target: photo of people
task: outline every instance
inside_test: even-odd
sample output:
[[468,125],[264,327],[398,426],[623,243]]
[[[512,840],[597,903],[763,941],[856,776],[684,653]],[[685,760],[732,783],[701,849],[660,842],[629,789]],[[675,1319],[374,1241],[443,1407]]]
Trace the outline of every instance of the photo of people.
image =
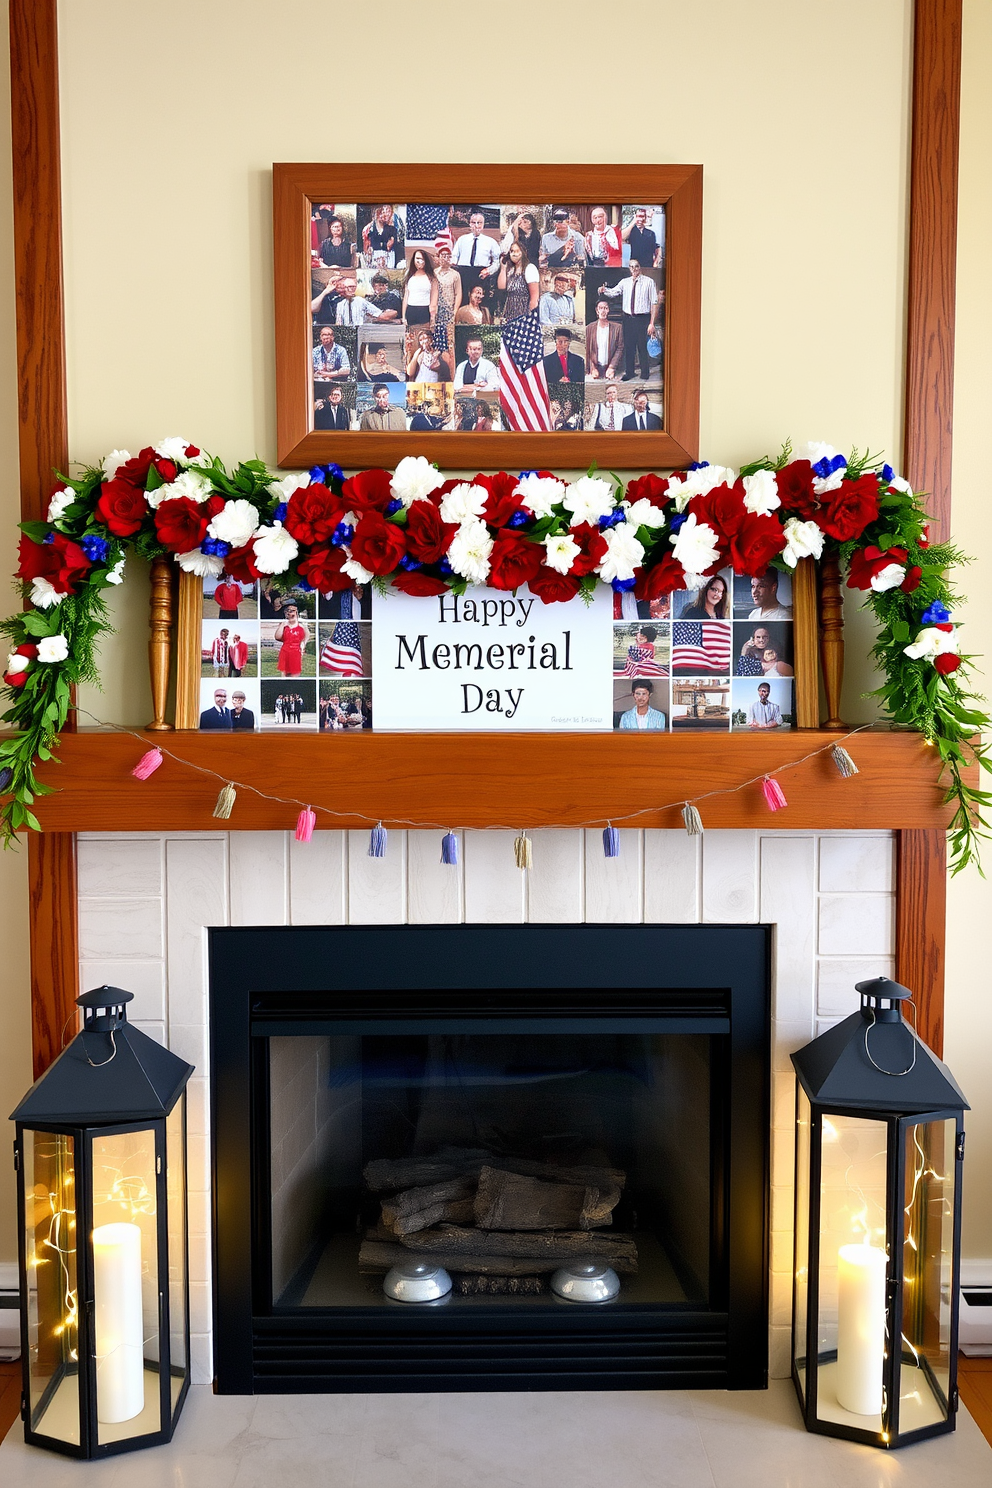
[[543,329],[546,352],[543,363],[548,384],[567,382],[580,385],[576,396],[584,400],[585,365],[580,349],[583,345],[578,326],[560,323]]
[[370,681],[324,679],[319,682],[319,730],[324,731],[355,731],[372,728],[372,685]]
[[324,267],[355,268],[358,262],[356,223],[356,210],[353,203],[319,211],[316,217],[311,216],[311,250],[314,263]]
[[201,678],[239,678],[246,675],[258,676],[258,645],[259,627],[256,621],[242,622],[203,620],[201,630]]
[[791,576],[770,567],[762,577],[735,576],[733,584],[734,618],[755,621],[780,621],[793,620]]
[[671,660],[670,632],[668,626],[645,621],[633,623],[614,624],[613,670],[615,676],[640,677],[668,677]]
[[204,619],[246,620],[258,618],[257,586],[253,583],[237,581],[223,574],[219,576],[207,576],[203,582],[203,600],[202,611]]
[[500,428],[500,407],[497,397],[466,389],[461,390],[461,396],[454,396],[453,425],[461,432],[485,433]]
[[454,333],[456,366],[454,380],[455,393],[463,391],[472,392],[498,397],[499,387],[498,365],[500,353],[500,331],[498,327],[484,325],[477,328],[456,324]]
[[732,683],[733,695],[733,728],[740,731],[767,732],[793,727],[795,723],[794,710],[794,686],[793,681],[773,676],[760,678],[735,678]]
[[733,626],[734,638],[734,674],[740,677],[752,677],[773,676],[790,677],[794,676],[793,657],[793,625],[783,622],[746,622],[736,621]]
[[[626,269],[607,269],[598,274],[586,271],[586,321],[594,323],[602,319],[602,312],[596,308],[603,298],[618,307],[623,343],[623,371],[620,378],[625,381],[638,380],[645,385],[655,387],[661,384],[664,293],[659,287],[660,276],[657,270],[643,267],[638,260],[631,258]],[[612,310],[610,318],[616,318]]]
[[405,236],[404,209],[401,204],[358,204],[357,209],[358,243],[359,261],[364,267],[372,269],[392,269],[403,263]]
[[330,430],[340,432],[348,431],[354,425],[357,393],[355,382],[313,383],[313,429],[318,430]]
[[575,432],[582,429],[584,408],[582,390],[571,383],[549,383],[551,427],[554,432]]
[[698,730],[725,731],[729,728],[731,686],[729,680],[710,681],[705,679],[684,681],[672,679],[672,728],[679,730]]
[[624,420],[633,414],[632,394],[625,388],[621,388],[616,382],[592,382],[587,379],[584,392],[585,400],[585,428],[597,431],[619,432],[622,428]]
[[401,324],[376,325],[364,325],[358,332],[358,354],[357,381],[406,383],[405,354],[406,332]]
[[316,731],[318,721],[315,680],[288,682],[284,680],[263,680],[260,684],[260,703],[259,716],[261,729],[288,732]]
[[378,381],[359,383],[357,387],[356,406],[359,427],[362,432],[403,432],[406,428],[405,406],[406,396],[406,384]]
[[372,590],[370,585],[358,585],[353,588],[339,590],[317,596],[318,612],[321,619],[366,620],[370,619],[372,614]]
[[615,730],[662,732],[668,729],[669,695],[669,683],[651,678],[635,678],[614,683],[613,719]]
[[438,338],[431,328],[426,326],[411,326],[407,328],[403,351],[404,367],[407,384],[440,383],[451,383],[453,379],[452,358],[446,344],[446,336],[442,336],[438,345]]
[[402,318],[407,325],[428,325],[434,322],[437,316],[439,288],[435,272],[435,263],[429,250],[420,247],[409,249],[406,256],[406,269],[402,292]]
[[541,327],[569,324],[576,330],[585,321],[585,300],[582,271],[575,269],[541,270],[537,278],[540,292],[537,302]]
[[265,578],[260,581],[260,607],[262,619],[282,619],[288,606],[293,605],[301,617],[314,618],[316,611],[316,598],[313,592],[293,585],[288,580],[287,575],[279,579],[273,578]]
[[356,276],[357,284],[356,295],[368,300],[380,314],[374,324],[380,327],[400,323],[402,319],[402,291],[405,274],[404,269],[390,270],[359,270]]
[[624,265],[628,265],[632,259],[640,262],[643,268],[659,269],[663,262],[665,238],[665,212],[663,206],[627,205],[622,210],[621,236],[623,245],[622,258]]
[[260,622],[260,674],[262,678],[282,676],[291,679],[316,675],[315,630],[313,622],[302,616],[294,603],[288,601],[279,620]]
[[675,619],[722,620],[730,618],[730,584],[731,574],[729,570],[724,573],[720,573],[707,580],[697,590],[680,590],[673,593],[673,615]]
[[336,325],[324,324],[315,327],[313,332],[312,373],[315,386],[333,382],[343,382],[355,378],[356,335],[354,330]]
[[259,684],[256,679],[245,681],[237,681],[224,683],[201,680],[199,729],[209,731],[255,731],[259,726]]
[[445,429],[453,416],[454,403],[452,383],[408,383],[406,411],[408,418],[408,427],[411,432],[434,432]]
[[319,650],[318,669],[319,675],[332,675],[345,678],[371,678],[371,625],[367,622],[354,621],[349,619],[320,623],[318,627],[318,642]]

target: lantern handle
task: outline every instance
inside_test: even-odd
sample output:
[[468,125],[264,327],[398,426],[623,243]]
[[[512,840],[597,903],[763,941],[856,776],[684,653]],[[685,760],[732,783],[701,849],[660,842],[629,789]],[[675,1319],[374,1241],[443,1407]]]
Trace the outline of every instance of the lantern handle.
[[914,1070],[917,1059],[918,1036],[916,1032],[916,1009],[915,1004],[911,998],[905,998],[909,1006],[913,1008],[913,1025],[911,1029],[912,1045],[912,1060],[908,1067],[900,1071],[890,1070],[878,1065],[871,1054],[869,1046],[869,1035],[872,1028],[875,1024],[875,1013],[873,1008],[866,1009],[871,1014],[871,1021],[866,1024],[864,1036],[865,1051],[868,1059],[873,1068],[879,1072],[890,1076],[901,1077],[908,1075]]

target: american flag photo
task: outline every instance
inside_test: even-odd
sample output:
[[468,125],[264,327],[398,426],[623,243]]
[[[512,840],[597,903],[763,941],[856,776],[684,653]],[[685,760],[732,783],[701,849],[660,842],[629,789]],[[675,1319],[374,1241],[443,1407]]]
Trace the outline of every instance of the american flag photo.
[[500,397],[506,428],[517,431],[551,431],[550,403],[547,380],[543,366],[544,348],[537,308],[509,321],[503,328],[499,364],[501,392]]
[[344,677],[361,678],[366,675],[362,657],[362,639],[359,625],[353,621],[339,621],[331,627],[329,636],[320,653],[320,669]]
[[630,677],[661,676],[665,675],[665,669],[655,660],[655,649],[653,645],[642,646],[636,645],[628,646],[626,662],[623,669],[623,675]]
[[672,646],[672,673],[695,674],[729,675],[731,659],[731,632],[729,624],[719,622],[677,621],[673,623]]

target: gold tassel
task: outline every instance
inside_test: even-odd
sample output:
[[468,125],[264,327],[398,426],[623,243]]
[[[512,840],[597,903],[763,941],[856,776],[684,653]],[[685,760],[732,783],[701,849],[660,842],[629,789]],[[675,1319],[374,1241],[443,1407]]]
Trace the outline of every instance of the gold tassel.
[[212,814],[214,818],[227,819],[231,817],[236,798],[236,791],[233,784],[227,783],[222,788],[219,794]]
[[836,767],[843,778],[850,778],[860,773],[856,764],[845,748],[838,744],[831,749],[831,756]]
[[516,866],[522,870],[532,868],[532,844],[525,832],[521,832],[515,840],[514,851]]

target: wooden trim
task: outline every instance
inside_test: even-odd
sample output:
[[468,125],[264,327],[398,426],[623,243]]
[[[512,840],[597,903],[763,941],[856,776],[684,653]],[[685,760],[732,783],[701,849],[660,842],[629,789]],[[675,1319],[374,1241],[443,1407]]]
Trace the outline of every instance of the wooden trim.
[[176,695],[175,726],[177,730],[189,730],[198,728],[200,710],[199,706],[203,581],[192,574],[181,571],[179,577],[178,618],[176,641]]
[[808,558],[799,561],[793,574],[794,657],[796,722],[799,728],[817,728],[820,722],[819,691],[817,577],[814,559]]
[[946,886],[946,835],[943,830],[903,830],[897,834],[896,947],[896,979],[915,993],[918,1030],[925,1042],[939,1055],[943,1048]]
[[947,538],[950,529],[956,260],[962,0],[915,0],[905,408],[904,473],[915,489],[928,492],[934,538]]
[[[33,1068],[35,1079],[44,1072],[63,1047],[63,1032],[75,1013],[75,1000],[78,994],[78,935],[76,845],[72,832],[28,833]],[[74,1028],[71,1022],[66,1036],[71,1038]]]
[[303,467],[332,460],[352,468],[396,464],[397,436],[351,432],[345,435],[310,430],[310,280],[305,257],[312,200],[406,201],[414,183],[422,201],[470,200],[511,201],[627,202],[647,199],[667,203],[664,433],[489,434],[419,433],[416,451],[450,469],[548,467],[585,469],[594,459],[603,468],[663,469],[687,464],[698,456],[701,298],[702,166],[636,166],[337,164],[282,163],[273,165],[274,274],[278,460],[282,467]]

